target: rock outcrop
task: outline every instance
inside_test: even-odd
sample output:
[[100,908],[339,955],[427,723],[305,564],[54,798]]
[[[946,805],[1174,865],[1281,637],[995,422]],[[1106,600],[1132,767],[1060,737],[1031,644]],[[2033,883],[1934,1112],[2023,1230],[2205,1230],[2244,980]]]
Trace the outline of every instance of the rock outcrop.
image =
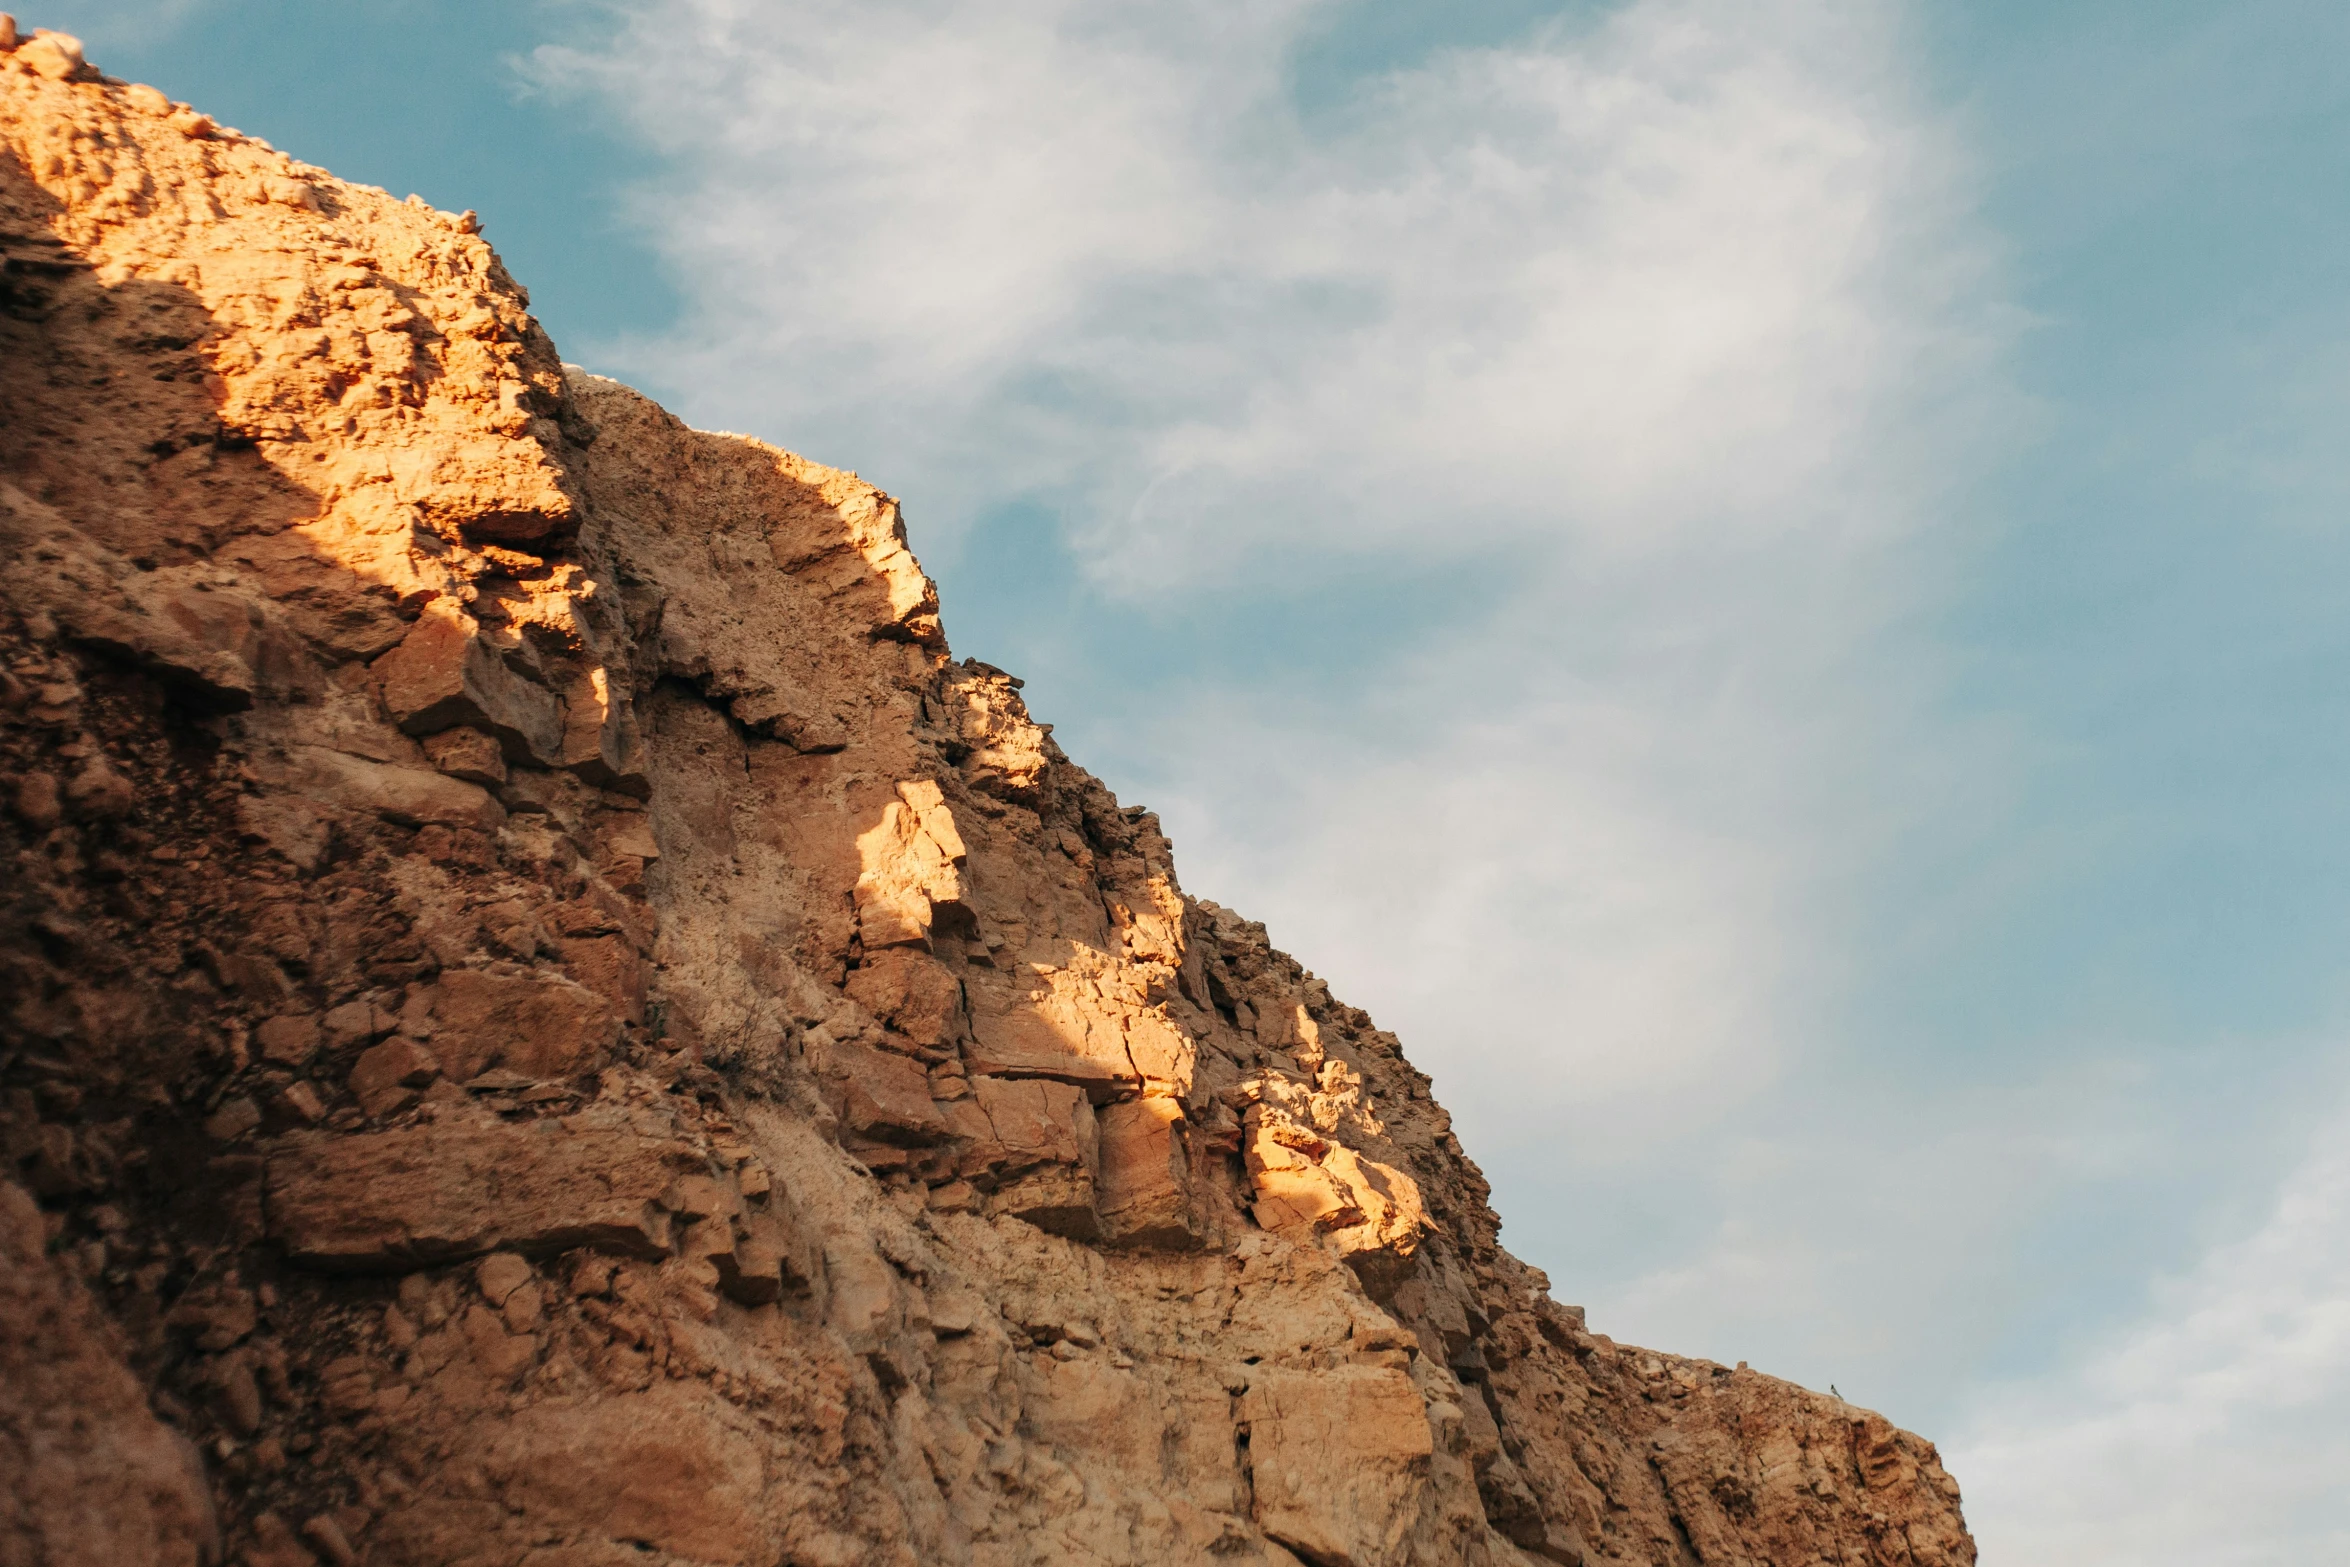
[[1929,1444],[1858,1408],[1749,1372],[1615,1345],[1500,1246],[1485,1184],[1396,1042],[1236,915],[1180,891],[1160,825],[1066,759],[1005,672],[952,658],[893,500],[866,482],[746,438],[694,432],[624,386],[565,367],[473,222],[339,181],[0,21],[0,1412],[0,1563],[496,1564],[1561,1563],[1973,1563],[1952,1480]]

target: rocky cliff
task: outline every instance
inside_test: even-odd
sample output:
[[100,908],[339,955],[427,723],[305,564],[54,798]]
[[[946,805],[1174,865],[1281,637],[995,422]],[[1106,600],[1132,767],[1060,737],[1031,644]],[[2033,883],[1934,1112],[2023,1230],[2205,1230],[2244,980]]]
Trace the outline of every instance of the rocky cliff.
[[1397,1043],[1234,913],[1181,892],[1159,824],[1066,759],[1005,672],[952,657],[893,499],[865,482],[747,438],[694,432],[624,386],[565,367],[473,222],[330,177],[0,21],[0,1395],[0,1564],[762,1564],[1971,1564],[1975,1555],[1935,1449],[1868,1412],[1752,1372],[1613,1344],[1499,1244],[1485,1185]]

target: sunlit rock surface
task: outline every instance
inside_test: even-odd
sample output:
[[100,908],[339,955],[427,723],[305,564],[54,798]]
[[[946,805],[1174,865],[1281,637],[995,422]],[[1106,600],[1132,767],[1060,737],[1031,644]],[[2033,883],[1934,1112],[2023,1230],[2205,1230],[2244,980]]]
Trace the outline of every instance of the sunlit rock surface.
[[1973,1563],[1954,1484],[1928,1444],[1861,1410],[1751,1372],[1616,1346],[1498,1245],[1486,1187],[1398,1045],[1235,914],[1183,894],[1159,825],[1066,759],[1002,671],[953,659],[893,499],[861,480],[745,438],[694,432],[625,387],[565,368],[473,222],[335,179],[84,63],[71,40],[0,32],[0,1139],[0,1561],[34,1563],[902,1564]]

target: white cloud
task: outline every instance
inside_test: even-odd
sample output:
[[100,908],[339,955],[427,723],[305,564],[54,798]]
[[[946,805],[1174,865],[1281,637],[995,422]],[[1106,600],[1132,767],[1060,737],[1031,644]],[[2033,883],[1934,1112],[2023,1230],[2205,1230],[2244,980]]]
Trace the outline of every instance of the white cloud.
[[[1187,880],[1268,920],[1279,938],[1406,1037],[1470,1126],[1508,1135],[1542,1123],[1593,1138],[1627,1135],[1623,1112],[1671,1096],[1686,1126],[1723,1114],[1775,1072],[1782,993],[1798,960],[1776,905],[1794,880],[1768,775],[1707,788],[1706,758],[1745,748],[1765,771],[1779,770],[1748,713],[1696,713],[1704,697],[1659,679],[1637,694],[1537,669],[1499,670],[1489,634],[1423,663],[1357,712],[1317,712],[1285,691],[1226,696],[1217,722],[1228,740],[1208,752],[1164,755],[1156,798],[1182,843]],[[1523,690],[1492,689],[1531,675]]]
[[[1102,691],[1087,711],[1048,711],[1082,759],[1114,754],[1175,831],[1188,886],[1267,919],[1277,939],[1404,1035],[1502,1181],[1496,1200],[1534,1256],[1582,1219],[1575,1193],[1643,1183],[1686,1215],[1662,1242],[1559,1281],[1612,1331],[1792,1372],[1909,1414],[1930,1413],[2040,1304],[2032,1268],[2052,1193],[2120,1190],[2154,1158],[2121,1049],[2031,1065],[1973,1095],[1836,1075],[1869,1047],[1837,1033],[1836,998],[1876,911],[1852,887],[1907,843],[1988,834],[2013,783],[2013,736],[1935,718],[1936,652],[1903,621],[1937,593],[1943,484],[1986,446],[2004,328],[1960,159],[1908,80],[1895,0],[1633,0],[1593,27],[1437,55],[1317,106],[1292,98],[1284,60],[1336,0],[1169,4],[642,0],[607,46],[540,53],[543,80],[605,97],[674,155],[675,177],[637,200],[694,306],[673,337],[595,346],[606,365],[681,395],[681,413],[861,467],[907,498],[923,549],[946,553],[1000,507],[1041,504],[1089,575],[1096,635],[1116,635],[1121,605],[1206,609],[1236,590],[1268,616],[1348,589],[1342,565],[1390,586],[1420,571],[1490,579],[1450,620],[1405,630],[1343,679],[1295,652],[1248,680],[1177,671],[1143,712]],[[2225,1538],[2332,1540],[2312,1489],[2350,1454],[2323,1422],[2344,1388],[2343,1162],[2312,1166],[2274,1228],[2178,1286],[2162,1319],[2047,1396],[2001,1402],[1952,1454],[1995,1560],[2281,1562]],[[1928,926],[1990,916],[1949,907],[1903,914]]]
[[19,23],[27,33],[39,25],[81,37],[87,54],[104,66],[108,50],[132,48],[180,30],[191,18],[211,8],[214,0],[105,0],[100,5],[70,5],[71,15],[61,15],[47,6],[22,17]]
[[1286,54],[1335,4],[817,3],[777,6],[670,0],[635,7],[625,35],[604,51],[542,49],[534,67],[550,83],[603,90],[678,159],[682,178],[639,194],[643,221],[687,279],[699,309],[678,339],[610,347],[605,357],[685,391],[689,415],[752,413],[804,445],[886,469],[936,533],[1014,495],[1048,495],[1069,515],[1104,583],[1140,594],[1231,572],[1268,548],[1430,553],[1531,546],[1640,552],[1761,532],[1885,525],[1900,506],[1873,492],[1868,442],[1896,438],[1923,359],[1950,351],[1951,239],[1945,150],[1902,99],[1885,5],[1648,0],[1588,33],[1444,54],[1310,117],[1285,92]]
[[[1883,687],[1844,668],[1908,590],[1875,554],[1918,523],[1952,442],[1920,439],[1918,413],[1984,345],[1965,293],[1981,248],[1959,224],[1950,153],[1907,94],[1885,5],[1646,0],[1585,33],[1551,31],[1509,48],[1448,51],[1309,116],[1286,94],[1284,56],[1332,4],[807,4],[645,3],[608,49],[540,51],[545,80],[602,91],[675,155],[679,177],[641,195],[646,225],[690,282],[695,311],[677,338],[604,346],[603,360],[682,393],[687,418],[761,431],[875,474],[906,498],[931,550],[995,506],[1040,495],[1055,507],[1104,594],[1166,602],[1252,578],[1310,580],[1337,556],[1486,568],[1502,584],[1468,623],[1400,648],[1349,711],[1306,711],[1279,689],[1202,691],[1228,741],[1203,754],[1131,736],[1159,803],[1175,793],[1194,883],[1283,916],[1279,934],[1322,968],[1387,974],[1423,1052],[1520,1068],[1533,1041],[1548,1080],[1523,1105],[1642,1083],[1726,1102],[1768,1075],[1784,1042],[1774,1014],[1801,919],[1790,874],[1849,856],[1817,840],[1818,785]],[[1312,829],[1252,811],[1229,777],[1246,755],[1312,805]],[[1461,910],[1465,924],[1371,914],[1398,907]],[[1419,843],[1407,868],[1359,844]],[[1856,843],[1856,806],[1837,799],[1833,830]],[[1418,742],[1399,755],[1381,741],[1400,722]],[[1574,629],[1532,647],[1525,627]]]
[[[1946,1392],[1945,1234],[1888,1222],[1857,1248],[1815,1186],[1879,1152],[1850,1124],[1729,1132],[1812,1055],[1851,935],[1832,923],[1845,883],[1924,816],[1958,811],[1999,757],[1919,718],[1931,655],[1891,628],[1930,592],[1941,486],[1983,439],[1981,394],[2002,333],[1959,159],[1907,78],[1895,0],[1636,0],[1594,26],[1438,54],[1319,106],[1293,99],[1284,61],[1336,0],[1163,4],[640,0],[612,40],[537,55],[543,82],[602,97],[672,155],[673,177],[637,195],[640,219],[683,277],[693,309],[672,337],[587,346],[602,367],[661,388],[693,422],[758,432],[872,475],[906,498],[922,550],[945,553],[999,507],[1041,503],[1062,525],[1113,635],[1120,605],[1209,607],[1237,590],[1270,615],[1345,589],[1341,564],[1391,584],[1423,571],[1486,579],[1451,621],[1405,633],[1347,680],[1178,674],[1151,710],[1048,711],[1081,759],[1125,758],[1120,784],[1167,815],[1192,889],[1248,910],[1432,1068],[1472,1147],[1523,1149],[1497,1198],[1506,1216],[1551,1204],[1547,1188],[1607,1168],[1669,1169],[1718,1214],[1683,1254],[1570,1286],[1618,1333],[1750,1330],[1754,1361],[1830,1338],[1862,1346],[1878,1382]],[[1952,1145],[1947,1200],[1966,1229],[1997,1228],[2007,1192],[1995,1151]],[[1914,1282],[1904,1336],[1875,1321],[1887,1276]],[[1750,1211],[1790,1216],[1759,1242]]]
[[2158,1287],[2143,1320],[2114,1336],[2068,1375],[1998,1391],[1982,1400],[1968,1433],[1946,1445],[1987,1558],[2017,1567],[2287,1567],[2350,1559],[2350,1514],[2343,1505],[2350,1460],[2350,1178],[2350,1113],[2322,1126],[2306,1161],[2283,1186],[2272,1211],[2252,1233],[2215,1248],[2187,1273]]

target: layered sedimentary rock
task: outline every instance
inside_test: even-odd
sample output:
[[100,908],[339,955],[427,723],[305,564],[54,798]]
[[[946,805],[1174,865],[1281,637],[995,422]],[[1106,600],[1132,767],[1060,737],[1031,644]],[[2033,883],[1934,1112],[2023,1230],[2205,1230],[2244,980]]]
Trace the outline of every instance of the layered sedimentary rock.
[[1286,1563],[1972,1563],[1956,1491],[1929,1444],[1860,1409],[1750,1372],[1615,1345],[1499,1245],[1485,1185],[1397,1043],[1236,915],[1180,891],[1160,826],[1065,758],[1004,672],[952,658],[893,500],[864,481],[745,438],[693,432],[626,387],[564,367],[473,222],[332,178],[84,63],[71,41],[0,33],[0,1252],[0,1563]]

